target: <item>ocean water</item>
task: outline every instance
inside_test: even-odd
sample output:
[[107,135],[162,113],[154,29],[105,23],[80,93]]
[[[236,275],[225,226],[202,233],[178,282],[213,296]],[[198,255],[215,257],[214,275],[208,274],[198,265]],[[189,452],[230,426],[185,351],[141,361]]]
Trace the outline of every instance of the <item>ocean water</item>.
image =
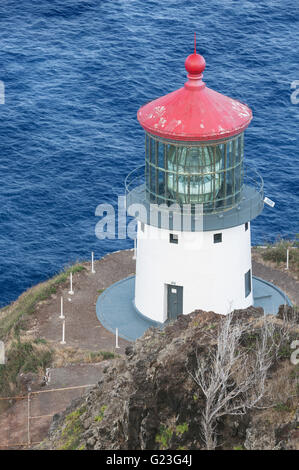
[[298,231],[298,202],[299,106],[291,103],[291,83],[299,78],[299,0],[250,1],[234,0],[187,1],[127,0],[3,0],[0,5],[0,79],[5,85],[5,103],[0,106],[0,307],[12,301],[25,289],[53,275],[68,263],[89,257],[92,250],[97,258],[115,250],[132,247],[132,240],[97,240],[94,230],[98,219],[95,215],[97,205],[104,202],[116,203],[117,194],[123,194],[125,177],[129,171],[144,162],[144,136],[136,118],[137,109],[146,102],[181,87],[186,79],[184,60],[193,50],[193,33],[197,32],[198,52],[204,55],[207,65],[203,78],[209,87],[247,103],[253,109],[254,119],[246,133],[245,146],[246,161],[255,166],[263,175],[266,195],[277,202],[274,209],[265,207],[263,214],[252,223],[252,243],[262,243],[284,236],[293,237]]

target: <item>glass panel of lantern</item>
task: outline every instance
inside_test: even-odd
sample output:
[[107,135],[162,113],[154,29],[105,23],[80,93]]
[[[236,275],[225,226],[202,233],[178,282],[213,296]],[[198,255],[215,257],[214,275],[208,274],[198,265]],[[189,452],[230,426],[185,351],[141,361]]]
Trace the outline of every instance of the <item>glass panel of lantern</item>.
[[150,191],[154,198],[155,201],[156,189],[156,170],[154,165],[152,163],[150,166]]
[[169,156],[171,152],[171,148],[173,153],[174,148],[171,144],[167,144],[166,149],[166,179],[167,181],[165,190],[166,196],[167,198],[172,199],[174,196],[174,192],[177,184],[176,177],[176,173],[173,172],[173,167],[172,163],[169,167]]
[[[170,172],[168,174],[167,185],[171,198],[181,203],[200,203],[209,202],[215,200],[220,189],[221,183],[221,175],[218,173],[222,166],[222,158],[221,151],[218,146],[203,146],[177,147],[170,145],[168,149],[167,160],[168,168]],[[178,180],[174,181],[177,173]]]
[[231,170],[232,164],[232,141],[228,141],[226,145],[227,145],[227,150],[226,169],[227,167],[226,174],[226,185],[225,192],[226,196],[228,199],[227,201],[224,201],[226,206],[226,202],[229,204],[230,202],[230,197],[232,193],[232,168]]
[[165,164],[164,159],[164,149],[165,145],[161,142],[157,142],[157,150],[158,154],[157,157],[158,169],[159,167],[158,174],[158,195],[164,197],[165,177],[164,164]]
[[226,162],[225,157],[226,147],[224,143],[218,145],[218,151],[220,154],[220,159],[219,172],[217,176],[218,176],[220,189],[217,195],[217,201],[218,201],[222,202],[224,195],[225,172],[225,164]]
[[241,181],[241,137],[236,138],[236,151],[235,162],[236,166],[235,171],[235,199],[238,200],[240,191]]

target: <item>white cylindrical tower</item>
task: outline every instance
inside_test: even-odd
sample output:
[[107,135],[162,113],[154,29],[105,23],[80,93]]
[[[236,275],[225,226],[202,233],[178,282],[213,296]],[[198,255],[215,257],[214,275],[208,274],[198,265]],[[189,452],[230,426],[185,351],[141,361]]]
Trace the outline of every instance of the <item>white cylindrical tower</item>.
[[[151,319],[164,322],[171,313],[168,308],[172,297],[178,297],[178,313],[188,314],[198,308],[219,313],[227,313],[234,309],[248,308],[253,302],[252,292],[250,288],[245,294],[245,283],[244,274],[251,271],[250,230],[245,230],[244,224],[219,231],[187,232],[172,231],[161,229],[145,224],[143,230],[139,227],[135,288],[135,305],[138,310]],[[173,234],[177,243],[172,243],[169,238]],[[220,233],[222,241],[214,243]]]
[[244,166],[244,132],[253,117],[251,111],[246,105],[218,93],[206,87],[201,77],[206,62],[195,50],[186,60],[185,65],[189,79],[182,88],[147,104],[138,110],[138,119],[145,131],[145,165],[134,170],[126,177],[127,212],[138,219],[135,291],[135,307],[142,315],[159,322],[164,322],[199,309],[225,314],[235,309],[243,309],[253,304],[251,261],[250,221],[263,210],[263,185],[261,177],[255,172]]

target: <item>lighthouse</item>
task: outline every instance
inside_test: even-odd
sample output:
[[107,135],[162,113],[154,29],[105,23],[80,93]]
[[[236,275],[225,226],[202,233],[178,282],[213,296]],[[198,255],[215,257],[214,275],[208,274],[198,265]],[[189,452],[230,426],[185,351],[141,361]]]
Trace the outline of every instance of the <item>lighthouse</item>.
[[126,182],[126,198],[128,214],[137,218],[136,266],[134,306],[141,315],[159,323],[174,319],[181,314],[188,314],[196,309],[226,314],[236,309],[245,309],[253,304],[251,250],[250,222],[262,212],[264,203],[263,181],[259,174],[244,161],[244,134],[252,118],[252,111],[247,105],[208,88],[202,79],[206,61],[196,50],[196,44],[193,52],[185,61],[187,80],[183,87],[142,106],[137,113],[138,120],[145,132],[145,164],[133,170],[128,176]]

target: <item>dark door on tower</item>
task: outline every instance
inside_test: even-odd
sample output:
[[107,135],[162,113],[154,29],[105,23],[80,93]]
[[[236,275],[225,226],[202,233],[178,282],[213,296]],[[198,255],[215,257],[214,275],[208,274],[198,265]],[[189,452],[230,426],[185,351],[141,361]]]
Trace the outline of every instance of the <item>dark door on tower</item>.
[[173,320],[179,315],[183,313],[183,288],[182,286],[170,285],[168,283],[167,288],[167,319],[169,320]]

